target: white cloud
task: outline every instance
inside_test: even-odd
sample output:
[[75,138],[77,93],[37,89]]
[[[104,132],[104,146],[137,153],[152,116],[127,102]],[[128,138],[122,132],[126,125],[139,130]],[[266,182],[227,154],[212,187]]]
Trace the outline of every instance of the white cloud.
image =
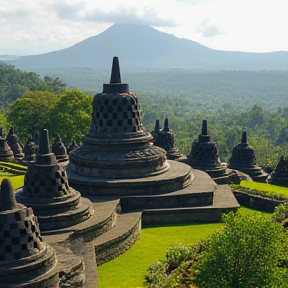
[[196,41],[211,48],[224,50],[261,51],[288,50],[288,42],[286,38],[286,30],[288,26],[288,18],[286,14],[288,7],[288,0],[282,0],[186,0],[147,0],[143,1],[123,0],[107,0],[103,1],[81,0],[39,0],[35,1],[27,0],[1,0],[0,13],[1,24],[0,35],[0,52],[18,49],[26,51],[30,50],[30,53],[41,53],[66,48],[90,36],[98,34],[116,22],[121,23],[139,23],[151,25],[159,30]]

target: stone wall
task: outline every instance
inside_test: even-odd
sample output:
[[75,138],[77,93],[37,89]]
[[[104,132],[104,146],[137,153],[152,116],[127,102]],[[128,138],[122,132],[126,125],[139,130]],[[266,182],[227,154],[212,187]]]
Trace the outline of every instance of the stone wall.
[[96,261],[98,266],[99,266],[117,257],[127,251],[138,239],[140,235],[141,231],[141,218],[139,218],[139,221],[130,229],[125,233],[122,235],[108,241],[102,244],[95,246]]
[[274,212],[275,207],[284,202],[283,201],[283,200],[272,199],[264,196],[250,194],[246,192],[243,192],[238,190],[234,190],[233,192],[239,204],[244,206],[249,207],[263,211],[272,213],[273,212]]
[[[182,209],[184,208],[179,209],[175,208],[175,209],[150,210],[144,210],[142,216],[142,220],[143,226],[150,226],[170,224],[199,223],[206,223],[221,222],[221,215],[233,210],[229,209],[229,210],[220,207],[210,208],[198,207],[200,208],[192,208]],[[237,208],[232,211],[236,212]]]

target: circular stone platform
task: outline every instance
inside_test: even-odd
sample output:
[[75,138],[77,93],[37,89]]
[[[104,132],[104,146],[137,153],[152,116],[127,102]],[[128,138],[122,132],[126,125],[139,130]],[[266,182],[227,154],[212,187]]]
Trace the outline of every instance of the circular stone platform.
[[70,185],[82,193],[100,196],[113,196],[144,195],[149,195],[166,193],[182,189],[191,184],[194,178],[191,166],[175,161],[169,160],[170,168],[168,171],[159,175],[151,176],[143,178],[126,178],[124,179],[110,178],[92,177],[79,175],[68,169],[67,168],[67,173]]

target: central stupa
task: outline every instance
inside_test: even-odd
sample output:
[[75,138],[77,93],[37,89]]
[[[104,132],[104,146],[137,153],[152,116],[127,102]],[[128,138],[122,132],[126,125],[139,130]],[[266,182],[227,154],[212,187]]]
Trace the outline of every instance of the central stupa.
[[165,151],[159,147],[153,146],[150,142],[152,138],[151,134],[146,132],[140,118],[140,106],[136,94],[129,92],[129,84],[121,82],[121,78],[118,58],[114,56],[112,67],[110,84],[103,84],[103,92],[95,95],[93,103],[92,121],[90,129],[86,135],[82,138],[82,146],[74,150],[70,154],[70,161],[69,170],[74,173],[85,176],[111,178],[135,178],[144,177],[161,174],[169,169],[169,165],[166,160]]

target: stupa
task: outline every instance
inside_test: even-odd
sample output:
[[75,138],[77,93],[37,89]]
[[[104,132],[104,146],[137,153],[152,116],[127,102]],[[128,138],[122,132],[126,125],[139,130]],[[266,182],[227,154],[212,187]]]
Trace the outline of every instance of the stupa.
[[7,142],[13,152],[15,160],[18,161],[19,161],[23,160],[24,156],[23,149],[23,145],[19,140],[17,136],[14,131],[14,127],[11,127],[7,136]]
[[121,82],[119,63],[118,58],[114,56],[113,61],[110,84],[103,84],[103,92],[95,95],[93,102],[92,122],[89,132],[83,137],[82,146],[72,151],[69,156],[70,157],[69,172],[87,177],[116,178],[134,178],[151,176],[163,173],[168,170],[170,166],[166,160],[165,151],[161,148],[154,146],[150,144],[152,137],[150,133],[146,132],[140,118],[140,106],[136,94],[129,92],[129,84]]
[[186,156],[180,152],[176,146],[175,141],[175,135],[169,128],[168,122],[168,118],[167,117],[164,121],[164,126],[162,130],[160,132],[159,124],[159,122],[157,126],[157,120],[156,122],[154,134],[154,145],[158,146],[164,149],[166,152],[167,159],[171,160],[182,161],[186,159]]
[[76,141],[75,139],[71,139],[71,143],[69,144],[67,148],[67,152],[68,154],[72,151],[78,147],[79,147],[79,146]]
[[152,140],[153,144],[155,142],[155,138],[158,133],[162,130],[160,127],[160,122],[158,118],[155,123],[155,126],[153,131],[151,131],[151,134],[153,138],[153,142]]
[[14,161],[14,156],[13,152],[8,144],[6,140],[6,138],[3,134],[2,128],[1,127],[0,134],[0,161],[5,161],[7,162]]
[[288,158],[282,155],[279,160],[277,165],[275,169],[269,176],[267,180],[268,180],[268,183],[283,186],[288,186]]
[[58,273],[55,268],[56,266],[56,255],[55,250],[44,242],[42,240],[37,219],[34,215],[32,209],[16,202],[14,189],[8,179],[4,179],[1,184],[0,199],[0,287],[30,287],[34,288],[51,287],[58,287]]
[[71,226],[86,220],[94,213],[90,200],[82,197],[80,193],[69,186],[65,168],[59,164],[54,154],[50,152],[48,130],[43,129],[40,136],[39,151],[36,157],[36,161],[29,165],[24,180],[24,187],[17,192],[16,197],[18,202],[33,208],[34,212],[37,217],[42,231],[53,230]]
[[67,153],[67,150],[64,144],[61,139],[59,134],[56,134],[56,136],[52,145],[52,153],[54,153],[56,157],[57,160],[60,164],[67,165],[69,160],[69,157]]
[[24,155],[25,155],[24,158],[23,162],[27,164],[34,161],[38,150],[38,145],[37,145],[33,142],[32,135],[30,135],[27,140],[23,149]]
[[266,182],[267,177],[268,175],[261,170],[257,163],[253,148],[247,144],[247,134],[245,130],[242,134],[241,142],[234,146],[232,153],[232,155],[227,166],[231,169],[237,170],[249,175],[252,179],[253,181],[260,182]]
[[228,175],[226,171],[226,167],[222,167],[221,163],[217,145],[213,140],[212,142],[210,135],[208,135],[207,124],[207,120],[202,120],[202,133],[198,137],[198,142],[196,139],[192,144],[190,153],[187,157],[187,159],[185,162],[195,169],[199,169],[208,173],[213,180],[218,184],[224,184],[228,183]]

